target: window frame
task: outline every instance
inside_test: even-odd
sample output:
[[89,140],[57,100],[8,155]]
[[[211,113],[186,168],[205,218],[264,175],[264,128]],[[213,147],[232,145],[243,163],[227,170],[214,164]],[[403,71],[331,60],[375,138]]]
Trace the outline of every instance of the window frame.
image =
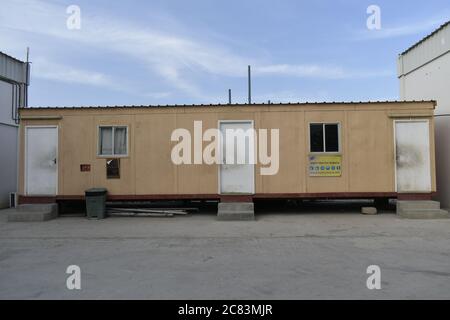
[[[121,172],[120,166],[121,168],[120,161],[120,157],[118,158],[119,157],[114,158],[110,157],[105,159],[106,161],[106,177],[108,180],[115,179],[120,179],[121,177],[121,175],[120,170]],[[108,161],[117,161],[118,165],[117,167],[118,173],[118,175],[116,176],[108,175]]]
[[[339,122],[309,122],[308,125],[308,138],[309,154],[341,154],[341,123]],[[326,151],[326,140],[325,129],[325,125],[337,125],[338,143],[338,151]],[[311,151],[311,125],[322,125],[323,141],[323,145],[324,151]]]
[[[97,157],[104,158],[124,158],[129,156],[129,130],[128,125],[99,125],[97,131]],[[124,154],[115,154],[114,142],[115,134],[115,128],[125,128],[126,132],[126,153]],[[101,129],[103,128],[112,128],[112,154],[101,154],[101,144],[100,140],[101,134]]]

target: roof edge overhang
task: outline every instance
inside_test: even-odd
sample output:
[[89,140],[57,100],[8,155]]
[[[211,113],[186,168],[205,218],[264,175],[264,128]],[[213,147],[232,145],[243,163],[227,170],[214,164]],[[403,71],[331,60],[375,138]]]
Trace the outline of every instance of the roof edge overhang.
[[375,104],[391,104],[414,103],[432,103],[436,107],[436,100],[388,100],[386,101],[366,101],[344,102],[300,102],[278,103],[254,103],[250,104],[246,103],[222,104],[184,104],[162,105],[133,105],[111,106],[67,106],[57,107],[53,106],[41,107],[40,106],[34,107],[21,108],[20,110],[50,110],[73,109],[79,110],[80,109],[88,110],[99,109],[130,109],[153,108],[181,108],[190,107],[194,108],[219,107],[242,107],[265,106],[293,106],[297,105],[301,106],[308,105],[322,105],[326,106],[333,105],[357,105],[366,104],[370,105]]

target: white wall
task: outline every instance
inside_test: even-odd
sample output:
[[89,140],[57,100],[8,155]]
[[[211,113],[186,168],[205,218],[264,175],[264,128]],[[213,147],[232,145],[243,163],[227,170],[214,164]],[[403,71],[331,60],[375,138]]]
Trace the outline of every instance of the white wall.
[[9,83],[0,80],[0,124],[7,124],[14,125],[15,123],[12,118],[12,110],[11,112],[12,104],[12,85]]
[[441,207],[449,209],[450,207],[450,116],[435,117],[436,147],[436,163],[438,196],[439,201],[441,201]]
[[428,63],[409,73],[405,76],[400,76],[400,95],[401,99],[410,100],[436,100],[438,104],[435,114],[450,114],[450,52],[447,52],[446,54]]
[[406,100],[437,100],[437,105],[435,112],[436,164],[438,198],[443,208],[450,208],[450,51],[443,55],[403,76],[400,76],[400,98]]
[[1,143],[0,160],[1,165],[0,174],[0,208],[4,208],[9,206],[9,192],[17,192],[17,171],[18,167],[17,158],[17,144],[18,140],[17,137],[18,131],[16,127],[0,124],[0,145]]
[[8,196],[10,192],[15,192],[17,187],[17,137],[18,129],[15,123],[12,119],[12,113],[11,109],[12,105],[12,85],[6,82],[0,80],[0,144],[1,148],[0,153],[0,209],[9,206],[9,198]]

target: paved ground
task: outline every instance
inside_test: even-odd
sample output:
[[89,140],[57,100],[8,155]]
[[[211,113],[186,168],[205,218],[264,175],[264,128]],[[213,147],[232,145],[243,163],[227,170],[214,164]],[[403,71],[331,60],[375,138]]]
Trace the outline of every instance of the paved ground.
[[[450,220],[402,220],[391,212],[368,217],[355,212],[271,213],[258,214],[256,222],[218,222],[212,213],[196,214],[184,217],[166,218],[109,218],[98,222],[79,217],[66,217],[46,222],[24,223],[7,223],[4,209],[0,214],[0,299],[24,298],[29,299],[108,299],[144,298],[157,299],[326,299],[334,298],[351,299],[450,299]],[[82,274],[81,290],[69,291],[66,287],[66,267],[72,264],[80,265]],[[382,290],[368,290],[366,286],[366,267],[373,264],[381,267]]]

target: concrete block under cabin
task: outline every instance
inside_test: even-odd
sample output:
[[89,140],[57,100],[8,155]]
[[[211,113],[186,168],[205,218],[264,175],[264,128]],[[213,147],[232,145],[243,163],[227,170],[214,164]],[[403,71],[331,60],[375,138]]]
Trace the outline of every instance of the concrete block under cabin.
[[369,215],[373,215],[377,214],[377,208],[375,207],[362,207],[361,209],[361,213],[364,214]]
[[58,206],[55,202],[51,204],[25,204],[17,206],[15,209],[8,213],[8,222],[34,222],[45,221],[57,218],[58,214]]
[[396,209],[397,213],[400,217],[412,219],[441,219],[450,218],[449,212],[440,208],[440,203],[437,201],[397,201],[397,207]]
[[218,205],[218,215],[217,213],[218,220],[229,221],[248,221],[255,220],[254,211],[254,202],[220,202]]

